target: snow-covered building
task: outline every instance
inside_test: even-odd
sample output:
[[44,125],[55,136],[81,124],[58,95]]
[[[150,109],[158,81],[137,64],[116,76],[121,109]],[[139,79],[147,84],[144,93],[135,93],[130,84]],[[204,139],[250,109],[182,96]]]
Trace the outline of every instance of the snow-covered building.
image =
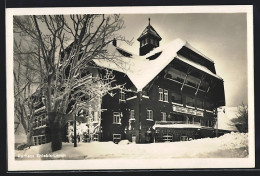
[[[217,75],[215,70],[214,61],[209,58],[194,48],[186,41],[179,39],[172,41],[165,45],[160,46],[161,37],[151,25],[149,19],[149,23],[137,40],[140,42],[139,55],[128,52],[126,49],[118,47],[115,39],[107,48],[108,54],[115,57],[111,60],[106,60],[97,58],[93,59],[93,63],[100,67],[113,70],[116,81],[112,84],[119,85],[124,85],[124,88],[112,92],[106,95],[101,99],[90,104],[90,109],[79,124],[78,131],[87,132],[89,138],[93,140],[112,141],[118,142],[123,139],[139,143],[187,140],[188,138],[212,137],[216,136],[217,107],[225,106],[225,97],[223,79]],[[43,108],[36,117],[34,131],[34,141],[35,145],[47,142],[49,141],[49,129],[45,109]],[[64,126],[63,135],[63,141],[70,141],[70,137],[73,133],[73,116],[65,118],[67,125]],[[95,70],[89,70],[90,73],[95,75],[102,74]]]
[[114,91],[114,96],[107,95],[103,97],[102,104],[101,122],[102,130],[102,140],[112,140],[117,141],[122,139],[126,139],[140,143],[159,141],[177,141],[188,138],[211,137],[215,136],[215,126],[217,118],[217,108],[225,105],[225,99],[223,79],[217,75],[213,61],[190,45],[187,41],[177,39],[163,46],[160,46],[161,37],[151,25],[149,19],[149,23],[138,39],[140,43],[139,56],[131,53],[117,46],[116,41],[112,45],[108,47],[108,51],[116,56],[116,60],[93,59],[98,66],[108,68],[115,71],[116,84],[123,84],[125,88],[120,90]]

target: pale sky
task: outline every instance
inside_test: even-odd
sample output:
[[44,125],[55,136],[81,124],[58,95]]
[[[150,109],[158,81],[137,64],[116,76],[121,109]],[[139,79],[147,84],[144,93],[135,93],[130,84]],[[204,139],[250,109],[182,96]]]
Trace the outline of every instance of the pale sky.
[[224,79],[224,83],[226,102],[226,106],[238,106],[242,101],[247,104],[248,93],[247,84],[247,22],[245,13],[224,13],[220,14],[210,13],[199,14],[154,14],[122,15],[125,23],[125,29],[121,30],[120,34],[124,36],[128,39],[133,39],[134,44],[130,47],[123,43],[118,43],[118,45],[133,53],[138,54],[139,52],[139,43],[137,39],[148,24],[148,18],[151,17],[151,24],[157,32],[162,38],[160,45],[161,46],[177,38],[180,38],[187,41],[195,48],[210,58],[214,61],[217,74]]

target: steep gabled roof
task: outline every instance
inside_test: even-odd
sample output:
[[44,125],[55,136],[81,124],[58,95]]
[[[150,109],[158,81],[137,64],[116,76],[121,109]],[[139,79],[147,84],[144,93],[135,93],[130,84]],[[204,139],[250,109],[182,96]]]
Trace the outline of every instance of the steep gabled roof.
[[144,30],[141,34],[140,37],[136,40],[140,41],[140,39],[149,34],[153,35],[154,36],[160,40],[162,39],[160,36],[153,27],[149,24]]
[[[134,55],[133,53],[131,57],[126,57],[119,53],[116,46],[109,45],[108,49],[109,53],[115,54],[115,59],[111,60],[99,59],[97,58],[92,60],[99,66],[107,68],[124,73],[126,74],[133,83],[139,92],[141,90],[161,72],[171,61],[175,59],[179,59],[184,62],[206,73],[211,75],[220,80],[223,80],[219,76],[213,73],[208,69],[204,66],[198,64],[180,56],[176,53],[184,46],[186,46],[187,42],[181,39],[177,39],[163,46],[156,48],[149,53],[143,56]],[[155,59],[152,60],[146,59],[156,54],[159,56]]]

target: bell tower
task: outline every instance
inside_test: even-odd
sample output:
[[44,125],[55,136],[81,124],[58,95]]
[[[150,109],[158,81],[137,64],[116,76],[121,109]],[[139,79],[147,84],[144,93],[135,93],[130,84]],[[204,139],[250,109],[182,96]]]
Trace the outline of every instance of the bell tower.
[[140,36],[137,40],[140,42],[139,55],[141,56],[145,55],[155,48],[158,47],[159,47],[159,43],[162,38],[159,35],[151,25],[150,22],[150,17],[149,19],[149,23],[147,27],[144,30]]

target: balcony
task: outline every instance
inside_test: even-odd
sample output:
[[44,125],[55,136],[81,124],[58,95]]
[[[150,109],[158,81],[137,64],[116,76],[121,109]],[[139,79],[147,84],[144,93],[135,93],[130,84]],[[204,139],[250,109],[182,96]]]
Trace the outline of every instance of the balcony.
[[193,122],[195,123],[191,122],[187,123],[187,121],[156,121],[154,127],[153,126],[154,130],[156,128],[201,128],[200,122]]

